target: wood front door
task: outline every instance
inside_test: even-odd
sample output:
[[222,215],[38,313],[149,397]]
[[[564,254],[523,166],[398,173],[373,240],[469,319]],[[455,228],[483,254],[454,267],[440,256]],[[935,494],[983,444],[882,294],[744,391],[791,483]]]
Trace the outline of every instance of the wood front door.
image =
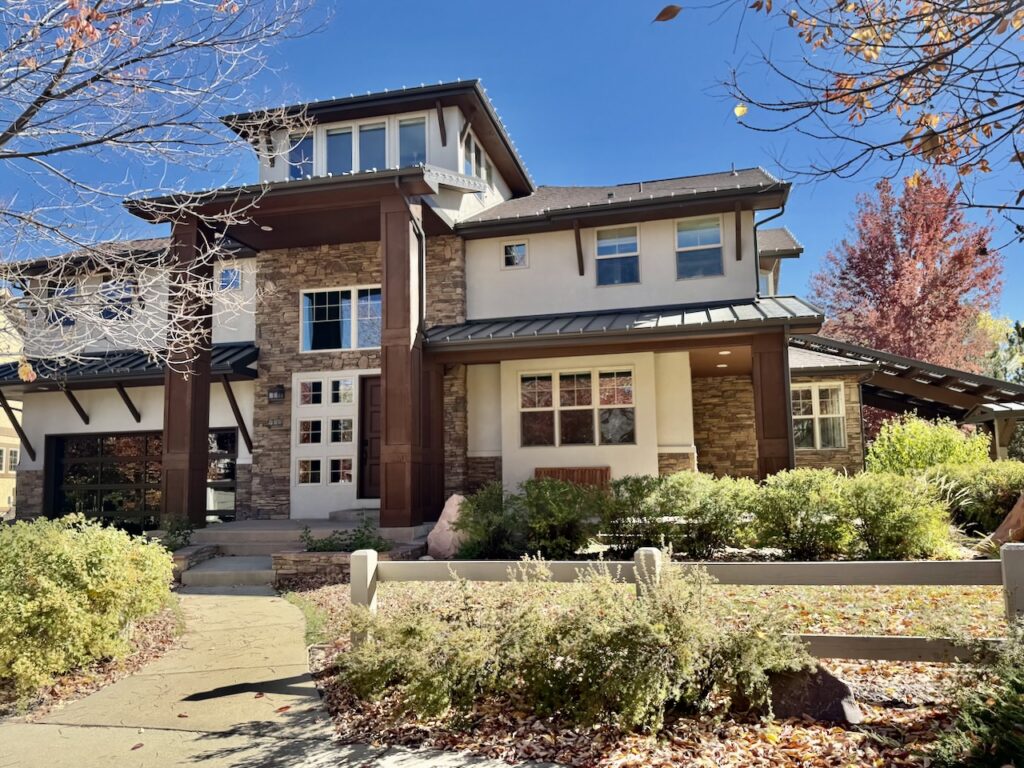
[[381,414],[382,407],[381,380],[379,376],[365,376],[360,378],[359,421],[360,449],[358,475],[358,497],[363,498],[380,498],[380,461],[382,421]]

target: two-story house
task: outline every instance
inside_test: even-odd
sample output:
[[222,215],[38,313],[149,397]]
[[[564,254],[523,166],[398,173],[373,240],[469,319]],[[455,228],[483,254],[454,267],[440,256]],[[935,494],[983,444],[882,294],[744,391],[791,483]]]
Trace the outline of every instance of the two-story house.
[[[759,478],[792,466],[833,466],[854,471],[863,464],[862,403],[962,417],[979,402],[1024,398],[1024,389],[815,337],[825,319],[814,305],[776,292],[781,263],[803,251],[789,230],[762,226],[783,211],[792,187],[758,167],[598,187],[536,186],[479,83],[472,80],[300,105],[313,126],[299,136],[280,131],[250,137],[259,159],[259,183],[196,196],[196,213],[215,212],[254,198],[259,203],[220,234],[238,246],[215,268],[214,284],[235,310],[213,313],[212,350],[186,378],[128,349],[106,349],[55,376],[23,383],[11,367],[0,371],[0,392],[23,400],[17,513],[55,515],[74,511],[147,523],[161,512],[203,518],[324,518],[344,510],[379,509],[381,527],[415,534],[437,517],[446,497],[498,479],[510,488],[539,472],[587,472],[614,477],[694,470]],[[147,254],[171,247],[186,260],[202,235],[197,218],[173,220],[171,238],[133,245],[145,270]],[[168,199],[130,202],[129,211],[159,224]],[[125,320],[165,305],[117,296]],[[230,128],[247,124],[246,114],[224,120]]]

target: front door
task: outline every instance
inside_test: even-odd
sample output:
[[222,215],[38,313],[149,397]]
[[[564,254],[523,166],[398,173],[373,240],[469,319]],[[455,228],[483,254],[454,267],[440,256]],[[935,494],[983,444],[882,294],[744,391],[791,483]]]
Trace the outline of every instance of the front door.
[[382,408],[381,382],[379,376],[365,376],[360,379],[360,411],[359,415],[360,455],[358,474],[358,494],[360,498],[380,498],[380,463]]

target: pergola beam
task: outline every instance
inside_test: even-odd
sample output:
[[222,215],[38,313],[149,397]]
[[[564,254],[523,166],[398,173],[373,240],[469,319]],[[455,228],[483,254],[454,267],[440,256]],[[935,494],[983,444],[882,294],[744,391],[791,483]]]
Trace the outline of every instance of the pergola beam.
[[35,450],[31,444],[22,426],[18,420],[4,393],[0,389],[0,405],[18,436],[25,451],[33,462],[36,460],[37,455]]

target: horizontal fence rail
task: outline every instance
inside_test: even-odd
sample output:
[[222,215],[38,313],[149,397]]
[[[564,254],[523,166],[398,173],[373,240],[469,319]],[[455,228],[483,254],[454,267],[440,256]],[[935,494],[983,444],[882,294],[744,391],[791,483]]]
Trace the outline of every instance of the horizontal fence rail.
[[[701,563],[665,563],[659,550],[645,547],[637,551],[632,561],[379,561],[374,550],[359,550],[351,558],[351,603],[376,611],[376,585],[381,582],[443,582],[461,580],[484,582],[505,582],[542,575],[553,583],[572,583],[589,575],[603,573],[620,583],[637,584],[637,594],[643,596],[643,583],[655,584],[665,569],[684,571],[702,568],[721,585],[793,586],[1001,586],[1004,592],[1007,621],[1024,618],[1024,544],[1004,544],[1000,560],[954,561],[908,561]],[[988,656],[997,641],[991,640],[973,648],[950,638],[801,634],[811,654],[820,658],[863,659],[902,661],[943,661],[966,660]],[[353,633],[354,644],[365,638]]]

